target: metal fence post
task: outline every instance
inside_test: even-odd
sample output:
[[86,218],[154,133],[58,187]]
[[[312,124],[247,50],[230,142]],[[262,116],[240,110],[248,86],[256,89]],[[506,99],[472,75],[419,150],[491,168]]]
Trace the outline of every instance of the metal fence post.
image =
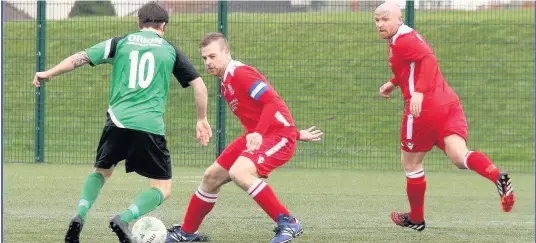
[[405,24],[412,28],[414,28],[415,20],[415,14],[414,1],[412,0],[408,0],[406,1],[405,14]]
[[[219,156],[224,149],[226,144],[225,139],[225,125],[226,121],[225,112],[225,103],[224,98],[221,93],[221,84],[219,80],[220,79],[216,79],[216,105],[217,103],[216,112],[216,157]],[[226,0],[218,0],[218,32],[222,33],[227,38],[227,8],[228,4]]]
[[[533,145],[536,144],[536,115],[534,118],[534,125],[532,125],[533,134],[532,141],[533,160],[533,164],[536,164],[536,146]],[[532,75],[533,79],[532,80],[534,88],[533,94],[534,98],[534,114],[536,114],[536,94],[536,85],[534,85],[534,82],[536,82],[536,62],[533,62]],[[533,10],[534,14],[536,14],[536,1],[534,1]],[[536,17],[534,20],[534,30],[536,30]],[[534,173],[536,176],[536,166],[534,166]],[[534,58],[536,58],[536,52],[534,52]],[[536,39],[536,32],[534,32],[534,36]],[[536,42],[534,42],[534,47],[536,47]],[[533,229],[534,230],[536,230],[536,224]],[[536,193],[536,188],[534,190]],[[536,216],[534,218],[536,221]]]
[[[41,82],[40,88],[36,88],[35,120],[35,161],[40,163],[44,161],[44,139],[45,101],[45,82]],[[36,32],[36,71],[45,71],[46,67],[45,57],[46,51],[46,1],[37,1],[37,13],[36,24],[37,28]]]

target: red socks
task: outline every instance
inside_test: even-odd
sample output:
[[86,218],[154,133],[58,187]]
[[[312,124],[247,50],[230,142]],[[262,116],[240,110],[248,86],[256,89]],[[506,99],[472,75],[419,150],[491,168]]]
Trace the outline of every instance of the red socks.
[[253,198],[262,209],[276,222],[279,214],[283,214],[287,216],[290,214],[287,209],[279,200],[270,186],[265,182],[259,179],[247,190],[248,194],[253,197]]
[[500,171],[487,156],[483,153],[474,151],[469,151],[465,156],[464,163],[466,168],[470,169],[474,171],[484,177],[487,178],[496,184]]
[[193,233],[197,231],[203,220],[206,216],[213,208],[217,200],[218,194],[213,194],[207,193],[202,190],[201,185],[193,195],[191,199],[185,216],[183,221],[182,230],[187,233]]
[[421,223],[424,219],[424,203],[426,187],[426,180],[424,174],[424,170],[423,169],[413,172],[406,172],[407,182],[407,188],[406,186],[407,195],[410,206],[410,220],[414,223]]
[[[213,208],[217,199],[218,194],[212,194],[204,192],[200,186],[191,198],[182,226],[182,230],[187,233],[193,233],[197,231],[203,220],[206,216]],[[249,188],[247,192],[268,215],[269,215],[276,223],[280,214],[288,216],[290,215],[287,209],[279,200],[270,186],[260,179]]]
[[[408,199],[410,206],[410,220],[414,223],[421,223],[424,219],[424,202],[426,187],[426,181],[423,169],[412,172],[406,172],[407,182],[407,188],[406,188]],[[464,161],[465,167],[472,170],[496,184],[500,171],[485,154],[480,152],[471,151],[466,154]]]

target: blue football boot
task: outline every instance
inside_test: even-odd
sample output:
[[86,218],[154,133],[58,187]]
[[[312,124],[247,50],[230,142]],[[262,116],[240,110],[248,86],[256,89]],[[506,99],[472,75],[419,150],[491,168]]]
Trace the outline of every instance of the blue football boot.
[[180,225],[175,225],[170,229],[168,229],[168,235],[167,233],[166,243],[188,242],[208,242],[209,240],[210,239],[206,236],[202,236],[197,232],[191,233],[187,233],[183,231]]
[[303,228],[299,220],[292,216],[288,216],[281,214],[278,217],[278,225],[274,230],[275,234],[274,238],[269,243],[284,243],[289,242],[303,233]]

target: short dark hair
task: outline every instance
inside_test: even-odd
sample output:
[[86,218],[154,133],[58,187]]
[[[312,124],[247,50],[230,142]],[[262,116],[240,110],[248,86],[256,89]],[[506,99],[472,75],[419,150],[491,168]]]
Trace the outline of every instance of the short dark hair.
[[139,24],[140,28],[148,27],[157,28],[163,23],[169,23],[169,16],[167,11],[162,6],[155,2],[149,2],[141,7],[138,11],[138,16]]
[[200,48],[206,47],[207,46],[213,42],[215,41],[222,40],[224,41],[225,47],[229,48],[228,43],[226,37],[222,34],[218,32],[210,32],[204,36],[200,43]]

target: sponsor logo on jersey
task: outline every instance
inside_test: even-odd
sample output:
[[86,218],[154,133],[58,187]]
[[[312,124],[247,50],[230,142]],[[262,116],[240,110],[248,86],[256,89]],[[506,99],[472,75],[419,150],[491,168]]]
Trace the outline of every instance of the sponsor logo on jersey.
[[128,38],[128,43],[126,44],[131,44],[145,46],[159,46],[163,44],[163,39],[161,38],[148,38],[143,36],[137,35],[129,35]]
[[232,84],[227,84],[227,90],[229,91],[230,95],[234,95],[234,90],[231,85]]
[[229,106],[232,112],[234,112],[238,107],[238,99],[234,98],[236,99],[233,99],[233,100],[229,102]]

